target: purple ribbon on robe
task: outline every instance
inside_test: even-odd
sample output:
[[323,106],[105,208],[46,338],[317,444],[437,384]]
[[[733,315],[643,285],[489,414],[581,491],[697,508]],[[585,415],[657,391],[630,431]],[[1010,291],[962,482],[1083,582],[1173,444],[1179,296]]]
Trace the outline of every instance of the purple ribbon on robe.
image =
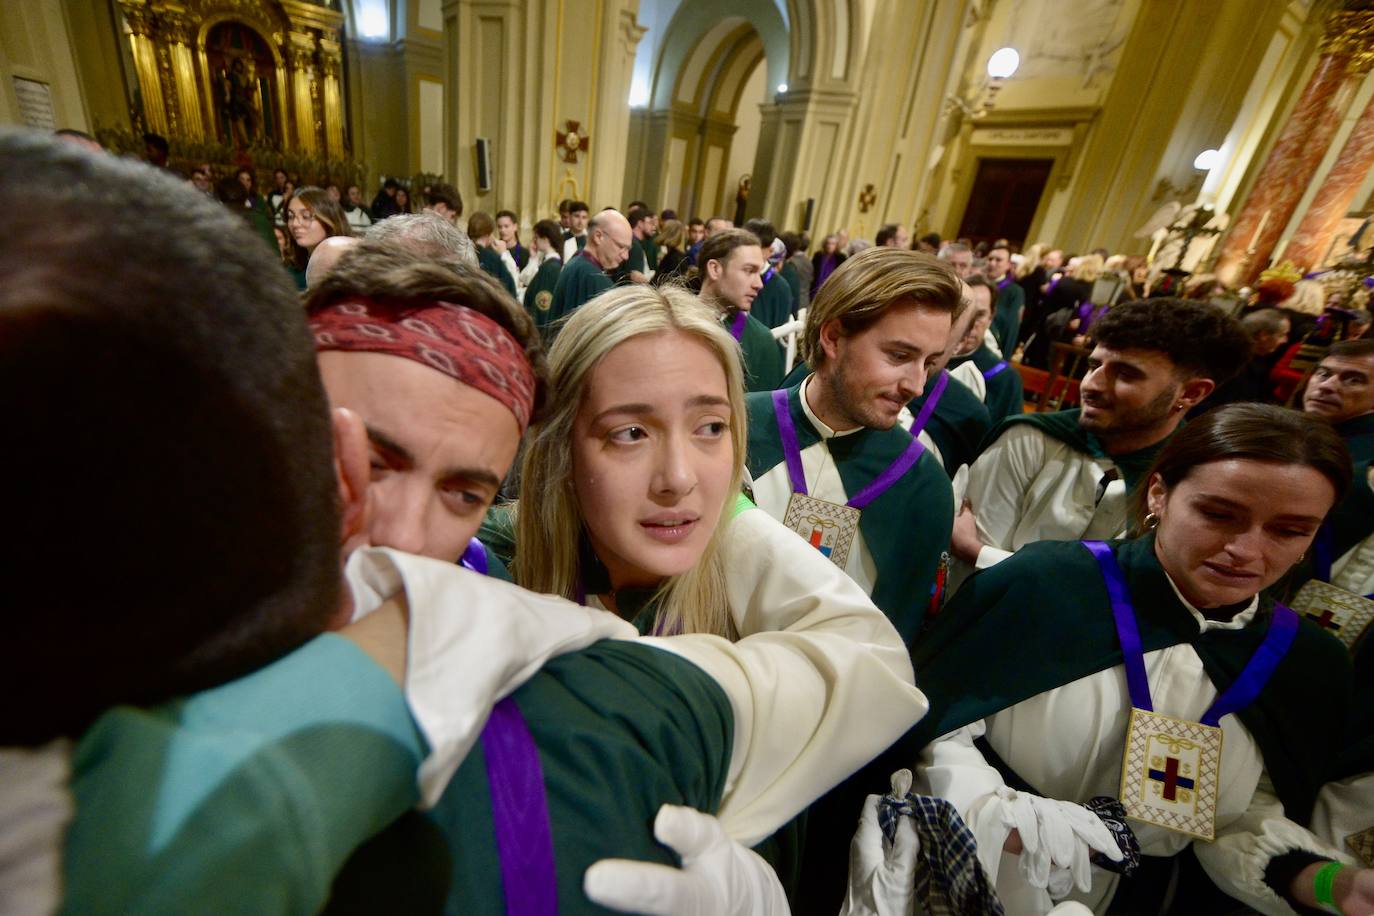
[[461,566],[480,575],[487,575],[489,570],[489,561],[485,546],[478,538],[474,537],[470,541],[459,561]]
[[[1218,727],[1221,717],[1240,711],[1256,699],[1292,645],[1299,626],[1298,614],[1285,606],[1276,604],[1271,621],[1264,640],[1234,682],[1221,693],[1199,721],[1203,725]],[[1105,582],[1121,647],[1132,706],[1147,711],[1154,711],[1143,656],[1142,643],[1124,574],[1109,546],[1103,541],[1082,541],[1097,560]]]
[[740,310],[732,321],[730,328],[730,332],[733,338],[738,342],[742,339],[742,335],[747,324],[749,316],[748,312]]
[[522,714],[512,697],[506,697],[495,705],[481,736],[490,789],[493,825],[508,916],[550,916],[557,913],[557,884],[552,835],[542,771],[537,748]]
[[[927,423],[948,384],[948,372],[942,370],[935,382],[933,391],[913,423],[911,442],[889,467],[844,504],[849,507],[861,510],[875,500],[900,479],[919,459],[926,447],[917,438]],[[800,454],[799,439],[791,416],[787,389],[772,392],[773,407],[779,427],[786,465],[793,492],[809,496]]]

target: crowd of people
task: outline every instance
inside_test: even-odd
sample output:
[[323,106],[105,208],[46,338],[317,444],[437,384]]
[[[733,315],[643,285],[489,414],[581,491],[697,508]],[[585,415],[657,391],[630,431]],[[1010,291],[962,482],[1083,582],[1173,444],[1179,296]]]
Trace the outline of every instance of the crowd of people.
[[[14,486],[3,551],[11,585],[0,752],[0,907],[7,911],[367,911],[723,913],[1374,913],[1374,549],[1374,343],[1354,302],[1298,303],[1265,287],[1233,309],[1125,259],[949,241],[885,225],[872,245],[832,234],[817,246],[764,220],[684,219],[638,201],[597,211],[571,200],[525,235],[516,212],[465,212],[455,188],[384,186],[368,209],[358,188],[286,187],[260,199],[245,168],[208,197],[202,182],[32,132],[0,132],[0,202],[12,223],[0,253],[0,371],[15,443],[4,459]],[[1040,339],[1085,352],[1075,408],[1037,413],[1023,390]],[[1096,280],[1120,269],[1122,280],[1101,303]],[[82,221],[52,221],[53,209],[82,209]]]

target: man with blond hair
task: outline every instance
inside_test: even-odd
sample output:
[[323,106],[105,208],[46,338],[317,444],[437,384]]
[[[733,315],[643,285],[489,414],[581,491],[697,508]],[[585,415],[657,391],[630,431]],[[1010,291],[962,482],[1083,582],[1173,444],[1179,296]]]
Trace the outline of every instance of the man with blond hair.
[[954,316],[965,308],[960,284],[949,267],[921,253],[884,247],[867,249],[840,266],[812,302],[800,347],[810,372],[789,388],[749,395],[749,463],[757,504],[792,528],[857,580],[910,644],[936,594],[942,555],[949,535],[941,526],[953,520],[952,494],[941,464],[898,422],[906,405],[924,392],[930,367],[946,347]]

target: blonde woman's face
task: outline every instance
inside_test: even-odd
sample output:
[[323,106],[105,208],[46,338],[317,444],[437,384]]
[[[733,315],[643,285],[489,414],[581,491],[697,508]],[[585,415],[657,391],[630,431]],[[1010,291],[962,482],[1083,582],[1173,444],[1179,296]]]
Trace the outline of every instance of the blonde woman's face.
[[596,553],[609,572],[613,587],[650,586],[691,569],[703,556],[728,498],[735,462],[730,432],[732,418],[725,372],[713,350],[693,336],[678,332],[662,332],[633,338],[612,350],[591,372],[574,425],[572,448],[574,484],[579,510]]

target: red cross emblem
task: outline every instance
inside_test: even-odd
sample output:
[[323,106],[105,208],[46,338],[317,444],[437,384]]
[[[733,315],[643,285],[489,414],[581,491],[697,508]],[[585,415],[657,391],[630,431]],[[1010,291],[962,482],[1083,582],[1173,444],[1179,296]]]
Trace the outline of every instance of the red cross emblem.
[[1163,784],[1162,797],[1167,801],[1177,801],[1177,789],[1192,790],[1194,787],[1194,780],[1179,775],[1180,763],[1178,758],[1170,756],[1166,758],[1166,765],[1163,771],[1151,768],[1148,772],[1149,779]]

